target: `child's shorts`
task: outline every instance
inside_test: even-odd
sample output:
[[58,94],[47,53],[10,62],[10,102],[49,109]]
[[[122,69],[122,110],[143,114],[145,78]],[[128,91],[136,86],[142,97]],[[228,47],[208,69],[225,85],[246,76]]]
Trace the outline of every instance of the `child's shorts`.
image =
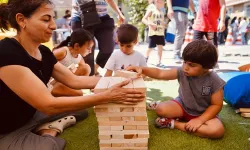
[[176,100],[171,100],[174,102],[175,102],[181,107],[183,116],[178,119],[185,121],[189,121],[195,118],[200,117],[198,116],[194,116],[189,114],[185,111],[180,103]]
[[165,46],[165,40],[164,36],[161,36],[155,35],[153,36],[149,36],[149,48],[154,48],[157,46],[155,45],[160,45]]

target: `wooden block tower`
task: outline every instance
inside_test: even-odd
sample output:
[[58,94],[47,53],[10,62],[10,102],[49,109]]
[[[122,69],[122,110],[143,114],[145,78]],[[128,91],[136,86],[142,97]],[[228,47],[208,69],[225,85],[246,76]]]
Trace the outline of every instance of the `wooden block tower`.
[[[124,149],[139,150],[137,149],[144,150],[148,150],[148,141],[149,135],[148,122],[146,110],[146,102],[144,101],[134,105],[130,105],[116,104],[112,103],[95,106],[94,110],[95,110],[96,115],[98,123],[100,148],[102,150],[120,150]],[[106,90],[115,84],[116,84],[128,79],[121,77],[102,77],[99,82],[95,88],[95,94]],[[131,79],[131,82],[123,88],[127,88],[136,89],[146,93],[146,89],[144,81],[141,77],[137,79]]]

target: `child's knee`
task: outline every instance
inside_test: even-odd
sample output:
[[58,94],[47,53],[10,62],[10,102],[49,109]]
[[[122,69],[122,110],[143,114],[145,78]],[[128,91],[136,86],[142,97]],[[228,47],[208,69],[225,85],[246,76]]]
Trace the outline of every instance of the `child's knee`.
[[210,129],[209,137],[212,138],[216,139],[221,138],[224,136],[225,130],[223,125],[219,126],[218,126],[214,128]]
[[89,76],[91,71],[91,69],[89,65],[87,64],[85,64],[81,66],[77,69],[79,69],[81,73],[81,75],[85,76]]
[[163,102],[162,102],[158,104],[155,110],[156,114],[159,116],[165,116],[166,114],[166,104]]

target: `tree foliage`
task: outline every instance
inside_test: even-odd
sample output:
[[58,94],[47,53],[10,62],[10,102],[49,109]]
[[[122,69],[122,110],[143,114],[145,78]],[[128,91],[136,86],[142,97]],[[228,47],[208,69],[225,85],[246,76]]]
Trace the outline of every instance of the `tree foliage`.
[[131,24],[135,25],[139,29],[142,40],[144,36],[144,30],[146,26],[141,22],[143,21],[141,21],[146,12],[146,9],[148,5],[148,1],[146,0],[123,0],[124,4],[125,4],[129,7],[129,11],[128,13],[130,17],[130,20]]
[[4,3],[8,2],[8,0],[0,0],[0,3]]

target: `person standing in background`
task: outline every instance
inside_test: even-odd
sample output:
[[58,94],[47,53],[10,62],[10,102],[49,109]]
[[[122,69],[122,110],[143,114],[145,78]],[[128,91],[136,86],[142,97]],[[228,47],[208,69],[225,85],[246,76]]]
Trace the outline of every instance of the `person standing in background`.
[[[218,46],[217,39],[217,31],[222,32],[225,30],[225,25],[226,9],[226,5],[225,0],[200,0],[199,3],[199,8],[198,13],[193,26],[194,32],[194,39],[192,40],[201,40],[205,36],[208,41],[217,47]],[[218,25],[218,20],[219,16],[220,18],[219,24]]]
[[196,14],[193,1],[194,0],[167,0],[168,12],[168,16],[171,20],[175,22],[176,26],[176,31],[174,45],[174,59],[175,59],[177,63],[179,63],[181,59],[181,49],[184,42],[185,34],[187,28],[188,22],[188,8],[190,8],[194,15],[195,18]]
[[[89,75],[100,75],[97,71],[99,65],[102,69],[104,67],[107,61],[111,55],[114,49],[114,43],[113,34],[115,26],[113,18],[110,17],[107,12],[107,7],[108,5],[117,13],[119,20],[120,23],[122,23],[126,20],[124,16],[117,5],[114,1],[115,0],[95,0],[97,12],[101,20],[101,23],[96,25],[91,26],[86,28],[85,29],[92,33],[96,39],[98,43],[99,52],[96,58],[96,63],[95,65],[94,54],[94,48],[91,53],[85,57],[84,58],[85,62],[90,65],[91,69],[91,74]],[[82,28],[81,21],[81,16],[80,18],[81,13],[80,6],[85,3],[92,1],[90,0],[72,0],[72,10],[71,23],[73,31],[78,28]]]
[[241,34],[242,40],[242,45],[247,45],[246,36],[246,31],[248,23],[246,21],[246,17],[244,17],[242,21],[241,19],[241,22],[239,24],[239,34]]

